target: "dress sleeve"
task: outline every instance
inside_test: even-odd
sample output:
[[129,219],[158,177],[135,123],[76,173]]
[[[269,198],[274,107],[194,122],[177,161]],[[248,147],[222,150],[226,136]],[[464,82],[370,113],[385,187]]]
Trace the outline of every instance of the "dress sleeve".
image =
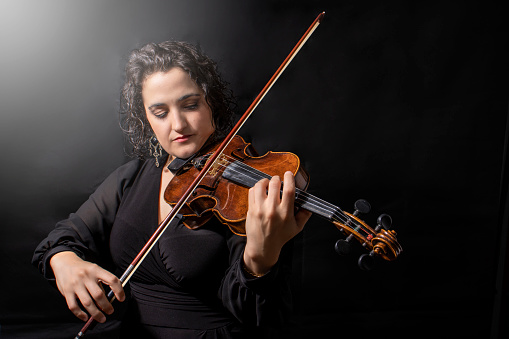
[[53,272],[48,262],[54,254],[64,251],[72,251],[85,260],[103,265],[110,260],[105,258],[110,258],[108,247],[109,236],[114,219],[122,198],[132,183],[140,167],[141,160],[133,160],[117,169],[111,174],[105,180],[89,198],[75,213],[71,213],[68,218],[57,223],[54,230],[37,246],[32,259],[32,264],[49,280],[54,280]]
[[219,295],[225,307],[245,326],[251,327],[278,328],[285,322],[292,309],[292,300],[290,286],[290,281],[292,258],[292,241],[286,244],[282,250],[278,262],[264,275],[260,277],[253,277],[243,269],[243,254],[245,246],[245,238],[240,236],[232,235],[228,242],[231,251],[230,258],[231,264],[221,284]]

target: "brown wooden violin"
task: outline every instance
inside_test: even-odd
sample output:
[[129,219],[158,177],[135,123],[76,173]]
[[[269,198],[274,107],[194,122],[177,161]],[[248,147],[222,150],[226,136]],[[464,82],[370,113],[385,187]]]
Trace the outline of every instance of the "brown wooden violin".
[[[235,136],[212,166],[179,211],[185,217],[184,224],[191,229],[198,228],[215,216],[236,234],[245,236],[245,221],[248,208],[248,189],[256,184],[259,180],[277,175],[282,177],[287,170],[293,172],[296,180],[296,189],[295,206],[308,210],[330,221],[347,236],[346,240],[339,240],[336,244],[336,251],[341,254],[348,254],[350,241],[355,237],[370,253],[359,258],[359,266],[364,269],[369,269],[375,256],[391,261],[397,258],[402,249],[396,238],[396,232],[389,229],[391,218],[385,213],[378,218],[378,225],[373,229],[358,217],[359,213],[368,213],[371,206],[364,200],[358,200],[355,206],[356,211],[352,214],[343,211],[338,207],[306,192],[309,182],[309,175],[301,166],[300,160],[295,154],[287,152],[269,152],[262,156],[258,156],[252,145],[247,143],[239,136]],[[205,165],[217,145],[207,148],[187,161],[179,170],[167,187],[164,194],[165,199],[173,208],[179,200],[186,189]]]

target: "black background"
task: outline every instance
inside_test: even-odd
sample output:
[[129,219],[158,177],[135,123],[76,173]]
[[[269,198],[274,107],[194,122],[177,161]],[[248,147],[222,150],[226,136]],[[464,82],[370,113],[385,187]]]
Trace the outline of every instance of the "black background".
[[404,252],[395,262],[380,262],[372,272],[360,271],[355,262],[363,250],[354,245],[354,255],[340,258],[334,251],[334,244],[342,235],[332,224],[313,216],[299,239],[295,263],[298,273],[293,281],[296,303],[295,337],[322,337],[331,331],[337,338],[507,338],[507,281],[503,276],[507,242],[506,179],[504,174],[508,96],[508,43],[507,14],[499,4],[483,1],[457,2],[271,1],[0,1],[0,133],[1,147],[0,208],[3,221],[0,231],[0,331],[2,338],[70,338],[81,326],[68,311],[63,298],[29,265],[33,250],[58,221],[74,211],[109,173],[127,160],[123,152],[123,139],[116,121],[125,60],[130,50],[151,41],[182,40],[197,43],[216,61],[237,96],[241,115],[320,11],[327,14],[319,27],[240,132],[261,153],[272,150],[298,153],[311,178],[310,192],[351,212],[356,199],[368,199],[374,210],[363,218],[372,226],[380,213],[390,214]]

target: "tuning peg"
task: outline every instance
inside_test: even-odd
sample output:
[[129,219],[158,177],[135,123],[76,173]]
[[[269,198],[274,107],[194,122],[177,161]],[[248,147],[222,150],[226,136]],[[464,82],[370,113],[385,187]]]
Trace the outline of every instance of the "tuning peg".
[[350,254],[351,250],[351,246],[350,242],[353,237],[353,235],[351,235],[346,238],[347,239],[342,239],[338,240],[335,244],[335,251],[340,255],[346,255]]
[[365,200],[364,199],[360,199],[356,201],[354,205],[355,210],[353,214],[355,216],[359,215],[360,213],[365,214],[369,213],[371,209],[371,207],[369,203]]
[[368,271],[374,268],[375,264],[375,253],[376,252],[372,251],[368,254],[363,254],[359,257],[358,262],[358,266],[363,270]]
[[389,230],[392,224],[392,218],[387,214],[382,214],[378,217],[377,221],[377,225],[375,229],[376,233],[380,231],[382,227],[386,230]]

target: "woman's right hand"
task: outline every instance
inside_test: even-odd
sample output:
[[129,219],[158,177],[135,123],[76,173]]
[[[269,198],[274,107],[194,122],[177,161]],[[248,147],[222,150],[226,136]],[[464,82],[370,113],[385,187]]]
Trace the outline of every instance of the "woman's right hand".
[[68,306],[75,316],[84,321],[88,321],[88,315],[79,307],[78,300],[79,300],[88,313],[97,321],[101,323],[106,322],[106,317],[103,313],[112,314],[114,310],[104,291],[102,284],[108,285],[114,293],[117,300],[124,301],[125,297],[124,291],[120,280],[113,274],[105,270],[96,264],[82,260],[74,252],[66,251],[55,254],[50,260],[50,265],[54,273],[58,289],[65,298]]

